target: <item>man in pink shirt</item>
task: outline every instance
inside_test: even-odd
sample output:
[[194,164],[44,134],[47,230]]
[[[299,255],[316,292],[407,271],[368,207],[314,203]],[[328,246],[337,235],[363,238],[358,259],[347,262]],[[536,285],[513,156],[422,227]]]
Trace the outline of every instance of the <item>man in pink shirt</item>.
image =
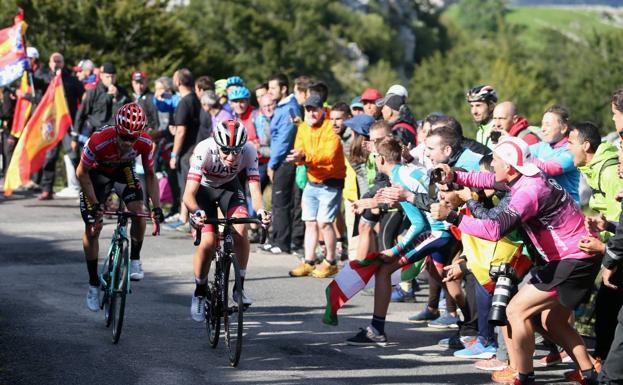
[[[511,199],[507,208],[496,217],[489,219],[478,219],[462,215],[438,203],[431,205],[432,218],[447,221],[457,226],[463,232],[484,239],[495,241],[499,240],[514,228],[521,225],[544,258],[545,264],[536,271],[528,284],[522,287],[509,303],[506,311],[512,333],[512,355],[516,358],[518,377],[515,381],[515,385],[533,385],[535,381],[532,358],[534,351],[534,331],[543,327],[552,341],[563,347],[579,366],[584,378],[582,384],[596,384],[597,375],[582,339],[567,321],[572,312],[587,296],[600,267],[601,255],[591,256],[578,249],[580,241],[590,233],[585,229],[583,215],[569,194],[555,180],[546,178],[532,161],[528,145],[521,139],[514,137],[504,138],[494,149],[494,173],[472,172],[455,172],[445,164],[437,167],[443,171],[443,183],[455,183],[469,187],[511,190]],[[540,315],[541,325],[533,324],[532,317]]]

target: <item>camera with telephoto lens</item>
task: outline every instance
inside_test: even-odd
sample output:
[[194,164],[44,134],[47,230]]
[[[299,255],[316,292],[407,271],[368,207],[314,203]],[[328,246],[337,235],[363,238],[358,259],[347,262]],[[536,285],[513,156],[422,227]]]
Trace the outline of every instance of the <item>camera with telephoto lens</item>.
[[490,312],[488,322],[496,326],[502,326],[507,325],[506,308],[511,298],[515,293],[517,289],[517,276],[513,267],[510,264],[504,263],[496,266],[492,265],[491,264],[489,274],[492,280],[496,282],[495,289],[492,298],[492,303]]

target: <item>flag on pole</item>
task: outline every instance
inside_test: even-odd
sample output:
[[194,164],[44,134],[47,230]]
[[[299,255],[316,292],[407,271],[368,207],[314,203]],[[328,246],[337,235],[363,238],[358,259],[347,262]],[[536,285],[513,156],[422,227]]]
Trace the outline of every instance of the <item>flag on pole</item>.
[[23,19],[23,10],[20,9],[19,13],[14,18],[14,22],[13,26],[0,30],[0,87],[3,87],[13,82],[21,76],[28,65],[24,39],[24,35],[27,25]]
[[27,183],[31,175],[39,170],[43,165],[47,151],[54,147],[63,138],[71,124],[71,120],[64,92],[61,75],[59,71],[50,84],[40,103],[34,112],[32,117],[27,123],[15,149],[5,177],[4,192],[5,196],[10,196],[14,189]]
[[[17,138],[20,137],[31,113],[32,103],[27,99],[22,97],[18,97],[15,108],[14,116],[11,131],[11,135]],[[24,72],[21,79],[20,84],[19,90],[24,94],[32,94],[32,88],[30,84],[29,85],[28,73]]]

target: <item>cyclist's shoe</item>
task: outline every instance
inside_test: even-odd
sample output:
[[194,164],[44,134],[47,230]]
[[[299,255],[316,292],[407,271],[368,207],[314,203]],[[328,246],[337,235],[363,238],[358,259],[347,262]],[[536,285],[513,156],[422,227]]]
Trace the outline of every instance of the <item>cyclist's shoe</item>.
[[314,270],[314,266],[311,264],[304,261],[303,261],[295,268],[288,273],[292,277],[301,277],[310,275]]
[[346,340],[348,345],[361,346],[377,345],[381,346],[385,346],[387,343],[387,338],[385,334],[381,334],[379,335],[374,332],[369,325],[366,329],[360,328],[360,332],[353,337]]
[[205,301],[204,297],[200,297],[192,296],[191,308],[190,312],[193,320],[197,322],[201,322],[205,321]]
[[328,262],[325,258],[321,263],[316,265],[316,268],[312,272],[312,276],[316,278],[327,278],[332,276],[336,274],[338,270],[337,264]]
[[132,260],[130,266],[130,279],[134,281],[139,281],[143,279],[144,277],[144,271],[143,271],[141,262],[138,260]]
[[88,293],[86,298],[86,302],[88,309],[94,312],[98,311],[100,307],[99,301],[99,294],[100,290],[98,286],[89,286],[89,288]]
[[[253,302],[251,298],[247,296],[247,295],[244,289],[241,290],[242,294],[242,302],[245,307],[246,308],[250,306]],[[237,302],[238,300],[239,291],[234,289],[233,293],[232,298],[234,302]]]
[[427,306],[425,309],[414,315],[409,317],[408,320],[410,322],[417,323],[431,321],[429,320],[434,320],[440,317],[439,311],[434,312],[430,310]]

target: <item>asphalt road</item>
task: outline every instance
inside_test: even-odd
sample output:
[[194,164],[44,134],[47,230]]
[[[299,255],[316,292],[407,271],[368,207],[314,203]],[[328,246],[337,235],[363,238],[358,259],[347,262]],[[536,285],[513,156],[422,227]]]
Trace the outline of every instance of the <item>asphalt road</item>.
[[[255,303],[245,314],[245,335],[241,361],[238,368],[229,367],[223,342],[215,349],[209,348],[204,325],[192,321],[189,314],[190,297],[194,289],[191,266],[192,243],[190,237],[174,232],[165,232],[158,238],[147,236],[143,249],[144,281],[133,284],[133,292],[128,298],[123,332],[118,346],[111,343],[111,331],[104,326],[103,312],[92,313],[85,306],[88,279],[81,245],[82,224],[75,199],[60,199],[44,202],[37,201],[33,195],[16,195],[10,199],[0,198],[0,384],[225,384],[490,384],[490,374],[474,369],[473,362],[454,358],[451,353],[435,344],[449,333],[416,326],[405,321],[407,317],[425,306],[426,290],[419,291],[416,303],[391,304],[386,330],[391,344],[384,348],[347,346],[344,341],[370,322],[373,297],[358,295],[340,312],[340,326],[332,327],[321,323],[325,302],[324,290],[330,279],[291,278],[286,274],[298,261],[291,255],[252,254],[245,287]],[[558,383],[566,366],[536,373],[541,383]],[[101,237],[100,256],[105,252],[114,223],[108,220]]]

